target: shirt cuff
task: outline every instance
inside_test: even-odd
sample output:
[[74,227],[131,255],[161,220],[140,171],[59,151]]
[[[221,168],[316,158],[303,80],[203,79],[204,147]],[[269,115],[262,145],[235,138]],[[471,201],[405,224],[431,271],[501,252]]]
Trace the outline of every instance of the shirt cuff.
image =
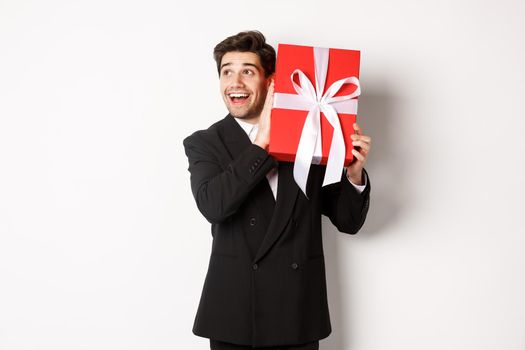
[[366,172],[364,177],[365,178],[364,183],[363,185],[359,185],[355,184],[351,181],[347,175],[347,170],[348,169],[344,168],[344,172],[345,176],[347,179],[354,187],[358,192],[358,193],[362,193],[364,190],[367,184],[367,179]]

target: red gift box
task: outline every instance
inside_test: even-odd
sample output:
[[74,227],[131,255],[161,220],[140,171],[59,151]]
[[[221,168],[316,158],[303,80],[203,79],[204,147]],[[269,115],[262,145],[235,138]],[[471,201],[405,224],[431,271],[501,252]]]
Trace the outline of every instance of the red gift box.
[[[283,44],[279,44],[275,78],[274,107],[271,114],[271,123],[269,153],[280,161],[294,162],[306,117],[308,113],[307,109],[280,108],[278,101],[279,94],[298,94],[291,79],[292,73],[298,69],[302,71],[310,81],[315,88],[316,84],[316,63],[314,57],[314,47]],[[325,50],[329,53],[328,65],[322,96],[334,82],[347,77],[359,77],[360,51],[330,48]],[[338,111],[338,117],[343,135],[345,147],[345,156],[344,165],[346,166],[353,160],[351,134],[354,133],[353,125],[356,120],[356,113],[342,113]],[[322,155],[319,164],[327,164],[328,157],[332,142],[333,128],[322,111],[320,123],[322,142]],[[333,97],[348,95],[360,88],[352,83],[345,83]],[[319,161],[314,159],[314,164]],[[358,100],[356,95],[353,99]],[[357,101],[354,102],[357,108]],[[299,83],[298,79],[294,80]]]

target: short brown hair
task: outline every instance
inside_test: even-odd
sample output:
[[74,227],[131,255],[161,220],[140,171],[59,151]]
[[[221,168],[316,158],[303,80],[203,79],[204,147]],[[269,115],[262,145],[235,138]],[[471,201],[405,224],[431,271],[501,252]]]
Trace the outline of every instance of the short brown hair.
[[219,75],[220,75],[220,67],[222,58],[226,53],[235,51],[240,52],[252,52],[258,55],[265,73],[265,77],[267,77],[274,73],[275,69],[276,53],[273,47],[266,43],[264,35],[258,31],[244,31],[227,38],[215,46],[213,54],[216,62]]

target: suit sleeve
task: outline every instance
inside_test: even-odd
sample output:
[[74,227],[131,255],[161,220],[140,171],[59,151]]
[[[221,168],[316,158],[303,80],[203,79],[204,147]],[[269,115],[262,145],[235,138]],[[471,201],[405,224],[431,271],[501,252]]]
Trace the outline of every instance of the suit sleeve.
[[329,217],[330,221],[336,226],[339,231],[350,234],[354,234],[358,232],[364,223],[368,212],[370,197],[370,181],[367,171],[363,169],[364,176],[366,177],[366,187],[360,194],[357,189],[348,181],[344,172],[340,182],[323,187],[322,192],[322,213]]
[[224,170],[220,163],[199,133],[195,133],[183,141],[189,164],[190,179],[192,192],[199,210],[210,223],[218,223],[225,220],[237,211],[240,206],[247,198],[250,192],[266,175],[277,163],[274,158],[269,155],[267,151],[256,145],[251,144],[235,159]]

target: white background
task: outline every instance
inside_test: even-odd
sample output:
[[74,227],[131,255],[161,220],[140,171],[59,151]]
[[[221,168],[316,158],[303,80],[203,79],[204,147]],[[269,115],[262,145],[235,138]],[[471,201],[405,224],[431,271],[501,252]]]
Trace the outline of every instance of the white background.
[[209,349],[208,339],[194,336],[191,331],[212,245],[209,225],[197,210],[192,197],[182,139],[195,130],[205,128],[227,114],[220,97],[212,49],[221,39],[245,29],[260,29],[275,47],[278,42],[362,50],[361,79],[363,88],[358,119],[367,134],[372,136],[372,152],[366,165],[372,179],[371,204],[367,222],[355,237],[340,233],[324,220],[324,238],[331,318],[334,332],[320,343],[321,350],[486,350],[490,349],[521,350],[525,349],[525,241],[523,223],[525,152],[524,130],[525,52],[525,5],[519,1],[324,1],[192,2],[180,4],[175,1],[0,1],[0,350],[53,349]]

